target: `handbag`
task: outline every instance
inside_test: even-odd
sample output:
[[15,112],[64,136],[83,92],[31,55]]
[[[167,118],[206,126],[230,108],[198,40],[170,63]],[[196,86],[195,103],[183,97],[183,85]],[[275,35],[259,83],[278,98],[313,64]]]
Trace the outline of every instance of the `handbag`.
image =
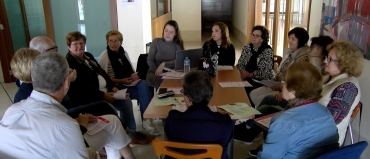
[[198,66],[198,70],[203,70],[208,73],[211,77],[215,77],[217,71],[217,67],[211,60],[211,54],[212,56],[211,51],[208,43],[206,49],[204,49],[202,58],[200,60]]

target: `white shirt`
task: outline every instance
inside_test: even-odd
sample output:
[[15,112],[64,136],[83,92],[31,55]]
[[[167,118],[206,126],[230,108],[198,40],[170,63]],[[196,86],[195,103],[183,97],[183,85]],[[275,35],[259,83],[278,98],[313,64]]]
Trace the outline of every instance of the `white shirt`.
[[57,101],[48,95],[34,90],[28,99],[19,102],[14,104],[7,109],[3,118],[0,122],[0,158],[70,158],[88,158],[88,155],[78,123],[66,114],[66,109]]

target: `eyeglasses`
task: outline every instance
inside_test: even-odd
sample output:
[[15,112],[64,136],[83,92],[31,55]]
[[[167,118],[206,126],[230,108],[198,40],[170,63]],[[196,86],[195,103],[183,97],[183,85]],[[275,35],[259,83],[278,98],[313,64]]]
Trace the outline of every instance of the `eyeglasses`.
[[261,35],[254,34],[252,33],[251,35],[252,37],[257,38],[261,37]]
[[181,89],[180,92],[183,96],[184,94],[184,89]]
[[116,44],[120,42],[119,40],[113,40],[115,41],[111,40],[107,42],[110,44]]
[[54,48],[57,53],[58,51],[58,47],[56,45],[53,47],[45,50],[45,52],[47,52],[51,50],[54,50]]
[[338,62],[338,60],[335,60],[328,56],[325,56],[325,59],[328,63],[333,62]]
[[83,42],[79,42],[81,43],[72,43],[70,44],[76,47],[77,46],[84,46],[86,44]]

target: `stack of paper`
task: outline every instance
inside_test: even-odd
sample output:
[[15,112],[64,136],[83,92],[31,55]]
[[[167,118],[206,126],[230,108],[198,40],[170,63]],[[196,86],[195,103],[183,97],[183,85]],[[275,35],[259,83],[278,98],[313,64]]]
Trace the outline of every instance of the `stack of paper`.
[[219,82],[220,86],[224,88],[229,87],[252,87],[252,86],[249,82],[245,81],[240,81],[242,82]]
[[161,73],[162,79],[179,79],[183,78],[183,77],[185,74],[181,72],[166,72],[162,74]]
[[282,112],[278,112],[276,113],[275,113],[264,116],[254,119],[256,122],[268,129],[271,122],[272,117],[277,114],[281,113]]
[[218,65],[217,68],[218,71],[223,70],[233,70],[233,67],[232,66],[222,65]]
[[230,104],[218,106],[220,108],[240,118],[248,117],[257,114],[261,114],[260,112],[252,107],[249,106],[245,103],[232,103],[234,104]]
[[169,97],[165,98],[157,99],[159,98],[153,98],[152,100],[154,104],[154,106],[166,106],[177,105],[181,105],[185,104],[184,97]]

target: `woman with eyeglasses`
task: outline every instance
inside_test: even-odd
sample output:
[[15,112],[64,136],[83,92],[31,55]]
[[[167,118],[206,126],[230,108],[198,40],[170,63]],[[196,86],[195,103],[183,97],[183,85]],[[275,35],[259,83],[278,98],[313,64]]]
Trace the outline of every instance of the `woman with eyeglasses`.
[[137,99],[140,103],[140,110],[141,118],[143,122],[143,128],[148,131],[151,135],[158,136],[161,134],[156,130],[150,119],[143,119],[143,113],[147,108],[151,99],[147,82],[144,80],[140,80],[138,76],[133,67],[127,52],[126,52],[122,46],[123,36],[119,31],[115,30],[110,30],[106,35],[106,39],[107,45],[106,50],[102,52],[99,58],[99,64],[112,80],[119,89],[126,89],[131,99]]
[[251,43],[244,47],[239,60],[237,66],[240,72],[241,79],[250,81],[251,78],[259,80],[271,80],[274,76],[274,72],[273,68],[274,64],[273,57],[273,51],[270,45],[268,45],[269,37],[269,32],[264,26],[258,25],[253,27],[251,35]]
[[[283,59],[280,65],[279,66],[276,76],[271,80],[278,82],[279,82],[283,81],[286,73],[291,64],[295,63],[296,62],[309,62],[309,59],[306,51],[310,48],[306,44],[309,39],[309,35],[307,31],[303,28],[299,27],[297,27],[291,30],[290,30],[288,34],[289,38],[289,48],[284,51]],[[269,87],[260,87],[250,92],[250,98],[254,105],[256,106],[260,105],[260,104],[264,97],[268,95],[275,95],[276,98],[281,98],[281,91],[282,85],[280,84],[276,84],[276,85]]]
[[358,77],[361,75],[363,67],[363,56],[358,48],[349,42],[340,41],[338,42],[334,42],[327,47],[327,49],[329,52],[324,61],[325,65],[324,69],[328,74],[324,79],[323,90],[321,94],[322,97],[319,101],[320,104],[326,106],[331,113],[337,125],[339,136],[339,144],[342,145],[346,134],[347,127],[350,121],[350,117],[353,110],[360,101],[361,95],[359,84],[356,77]]
[[202,48],[205,50],[209,49],[212,55],[211,56],[215,54],[218,55],[218,65],[225,65],[234,66],[235,62],[235,49],[233,45],[230,40],[229,34],[229,30],[227,25],[221,22],[215,22],[217,23],[213,24],[212,31],[212,35],[210,39],[205,42]]
[[118,89],[114,83],[105,71],[101,67],[95,59],[91,53],[85,52],[86,37],[78,31],[67,33],[66,39],[67,45],[69,51],[66,56],[70,69],[75,69],[78,73],[76,80],[70,84],[70,88],[68,92],[68,96],[78,105],[83,105],[100,101],[105,101],[111,103],[116,109],[120,111],[120,116],[122,123],[127,126],[132,130],[136,130],[136,126],[132,108],[132,103],[130,98],[119,100],[113,97],[113,93],[118,91]]

